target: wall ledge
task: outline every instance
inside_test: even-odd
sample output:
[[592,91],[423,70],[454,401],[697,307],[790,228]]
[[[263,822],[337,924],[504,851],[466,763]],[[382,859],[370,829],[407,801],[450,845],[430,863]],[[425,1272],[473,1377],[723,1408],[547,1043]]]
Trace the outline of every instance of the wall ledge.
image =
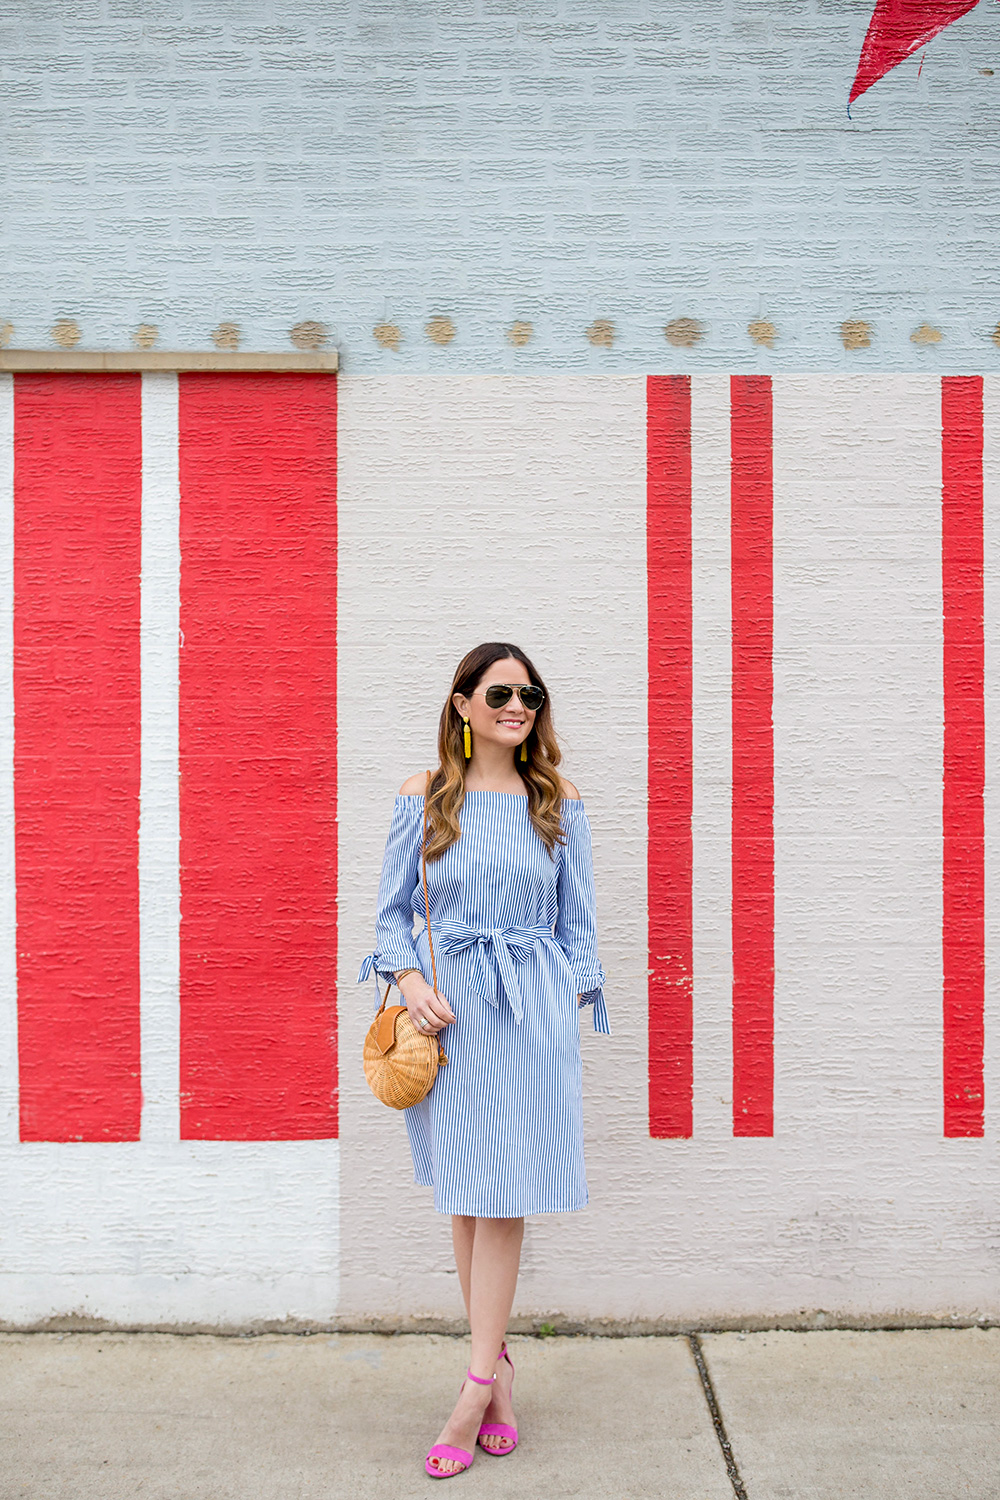
[[[915,1313],[834,1313],[805,1311],[791,1315],[740,1315],[698,1318],[554,1318],[551,1323],[536,1317],[513,1316],[508,1326],[508,1334],[532,1337],[672,1337],[730,1332],[749,1333],[784,1331],[805,1333],[827,1331],[882,1332],[1000,1327],[1000,1316],[969,1313],[951,1316]],[[401,1317],[375,1315],[304,1319],[298,1317],[249,1319],[239,1322],[201,1322],[105,1319],[78,1313],[65,1313],[43,1319],[13,1320],[0,1318],[0,1338],[24,1334],[111,1333],[127,1334],[208,1335],[245,1338],[274,1335],[341,1334],[383,1335],[424,1334],[467,1339],[469,1325],[465,1319],[434,1315]]]
[[338,369],[338,352],[258,352],[182,351],[121,351],[45,350],[0,348],[0,373],[38,373],[51,372],[74,373],[161,372],[250,372],[335,374]]

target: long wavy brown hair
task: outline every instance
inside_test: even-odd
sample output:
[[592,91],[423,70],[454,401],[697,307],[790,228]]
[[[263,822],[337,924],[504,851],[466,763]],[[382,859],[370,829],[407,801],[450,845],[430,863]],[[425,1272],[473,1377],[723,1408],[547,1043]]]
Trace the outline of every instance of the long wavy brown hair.
[[[533,683],[545,689],[542,678],[526,654],[512,643],[490,642],[475,647],[460,661],[440,717],[438,744],[440,766],[432,776],[427,808],[429,829],[426,854],[429,861],[440,857],[460,836],[459,813],[464,801],[466,761],[464,757],[462,719],[452,700],[455,694],[471,697],[489,666],[511,657],[523,665]],[[523,763],[517,755],[513,761],[526,786],[530,820],[552,855],[563,838],[561,819],[562,781],[556,769],[562,759],[553,725],[548,690],[526,742],[529,758]]]

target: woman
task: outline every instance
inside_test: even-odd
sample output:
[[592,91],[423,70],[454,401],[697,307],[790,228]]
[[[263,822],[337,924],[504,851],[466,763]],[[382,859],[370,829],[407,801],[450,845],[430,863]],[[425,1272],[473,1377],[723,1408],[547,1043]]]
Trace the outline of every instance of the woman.
[[[495,1457],[511,1452],[518,1439],[511,1400],[514,1367],[503,1340],[516,1286],[525,1215],[581,1209],[587,1202],[583,1149],[578,1005],[594,1004],[594,1029],[608,1032],[596,946],[590,830],[578,791],[555,770],[560,760],[546,688],[527,656],[512,644],[487,643],[470,652],[459,665],[440,720],[438,771],[408,778],[396,799],[380,884],[376,951],[363,963],[359,981],[374,972],[398,986],[413,1024],[428,1034],[442,1032],[447,1057],[427,1098],[405,1112],[417,1183],[433,1187],[436,1210],[451,1215],[455,1258],[471,1330],[471,1361],[457,1403],[424,1467],[433,1478],[452,1477],[472,1464],[476,1443]],[[413,937],[413,918],[425,912],[420,860],[425,792],[428,797],[427,877],[438,990],[424,977],[432,972],[426,930]]]

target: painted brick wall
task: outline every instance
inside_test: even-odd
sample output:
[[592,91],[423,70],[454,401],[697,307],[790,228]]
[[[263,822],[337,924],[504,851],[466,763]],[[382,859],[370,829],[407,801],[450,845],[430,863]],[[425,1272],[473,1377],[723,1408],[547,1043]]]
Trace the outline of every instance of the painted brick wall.
[[[101,0],[82,8],[12,0],[0,22],[4,202],[0,328],[13,346],[209,348],[285,348],[327,337],[338,346],[338,680],[340,1139],[180,1139],[177,855],[179,490],[175,377],[143,377],[142,598],[143,823],[140,832],[142,1123],[139,1140],[19,1139],[14,829],[15,402],[11,377],[0,377],[0,1167],[0,1325],[72,1320],[184,1327],[447,1323],[459,1310],[446,1224],[413,1187],[400,1121],[369,1098],[356,1063],[372,995],[353,981],[370,939],[379,857],[394,788],[433,756],[431,726],[453,661],[475,639],[515,636],[539,659],[553,688],[570,776],[582,786],[592,817],[612,1038],[584,1037],[590,1210],[529,1226],[518,1316],[645,1327],[703,1323],[997,1319],[996,998],[999,800],[986,778],[986,1135],[946,1140],[941,1127],[942,373],[985,373],[986,746],[1000,720],[993,665],[1000,652],[1000,385],[994,218],[998,18],[986,1],[876,87],[845,114],[870,0],[384,3]],[[692,374],[693,1136],[652,1139],[647,1105],[647,375]],[[730,371],[774,376],[775,1136],[733,1138]],[[774,324],[773,348],[752,339],[749,324]],[[293,526],[276,549],[303,556]]]
[[[1000,799],[995,778],[960,757],[949,772],[968,879],[945,858],[946,725],[984,715],[987,748],[999,731],[1000,377],[961,379],[986,456],[981,482],[946,456],[940,376],[834,374],[755,380],[771,407],[773,638],[758,671],[773,680],[772,772],[759,755],[749,777],[733,645],[747,572],[732,474],[744,382],[719,373],[676,380],[691,410],[687,561],[679,569],[647,545],[656,501],[647,380],[638,375],[343,377],[338,392],[336,655],[311,616],[311,674],[288,658],[306,580],[328,601],[332,572],[295,518],[310,496],[297,471],[331,480],[331,460],[305,462],[281,394],[290,378],[235,376],[142,376],[142,577],[133,551],[120,636],[141,642],[142,761],[137,852],[133,819],[115,844],[121,869],[136,852],[141,890],[113,898],[130,938],[84,916],[106,896],[88,849],[96,771],[121,806],[123,778],[83,749],[95,666],[113,681],[132,658],[99,642],[73,656],[70,620],[60,615],[54,667],[25,637],[25,617],[103,578],[123,532],[78,503],[81,470],[92,491],[97,451],[49,440],[39,408],[46,399],[56,434],[68,427],[60,384],[85,394],[109,433],[135,425],[137,409],[105,410],[122,377],[0,376],[0,1179],[0,1324],[72,1318],[157,1326],[422,1325],[454,1321],[460,1309],[446,1221],[414,1185],[402,1121],[370,1097],[359,1064],[373,993],[355,977],[371,945],[379,865],[395,789],[434,759],[434,725],[455,661],[472,641],[515,637],[544,668],[567,763],[593,821],[600,938],[613,1035],[582,1034],[590,1207],[530,1222],[517,1310],[524,1320],[648,1327],[707,1322],[997,1318],[996,1254]],[[773,947],[773,1041],[752,1048],[774,1072],[773,1100],[744,1117],[734,1066],[751,1054],[736,1028],[736,897],[762,989]],[[671,974],[688,980],[693,1009],[690,1086],[664,1122],[648,1029],[660,1036],[678,1007],[656,977],[684,946]],[[691,864],[684,875],[646,816],[651,793],[684,811],[685,775],[663,770],[661,727],[670,704],[676,731],[690,734]],[[290,735],[261,742],[258,699],[279,731],[291,706],[322,726],[303,781],[314,819],[288,818]],[[748,797],[773,820],[773,923],[759,865],[751,886],[733,858]],[[186,420],[201,380],[214,381],[224,508],[217,523],[203,475],[206,428]],[[691,594],[689,643],[680,629],[650,650],[648,602],[672,582]],[[946,949],[958,940],[978,977],[962,1023],[945,1025]],[[139,995],[89,981],[79,961],[112,947],[140,967]],[[282,580],[261,652],[243,606],[261,570]],[[985,650],[948,655],[945,604],[958,583],[970,640],[985,612]],[[327,689],[337,677],[337,903],[330,888],[333,798]],[[691,923],[649,929],[668,879],[685,898]],[[214,782],[194,762],[206,725],[228,746]],[[60,519],[39,503],[39,481],[76,519],[70,548]],[[65,900],[59,942],[46,939],[47,889]],[[134,443],[120,468],[134,520],[139,503]],[[126,705],[100,701],[106,741],[127,724]],[[339,1038],[339,1127],[330,1100],[333,1011]],[[46,855],[37,835],[54,821],[78,836]],[[207,652],[222,693],[208,705],[196,665]],[[975,798],[985,810],[985,855],[973,836]],[[942,473],[952,498],[947,548]]]
[[[85,7],[10,0],[0,24],[5,185],[1,322],[17,345],[44,346],[58,317],[77,321],[84,347],[125,348],[138,325],[157,325],[162,347],[204,347],[219,323],[235,323],[247,348],[286,348],[289,328],[308,320],[329,326],[348,372],[749,368],[995,369],[1000,354],[989,338],[1000,318],[994,279],[1000,19],[986,0],[919,55],[845,110],[872,0],[533,0],[214,0],[99,0]],[[671,348],[662,328],[683,317],[704,325],[695,348]],[[844,352],[837,331],[843,321],[871,324],[871,347]],[[773,350],[751,343],[746,326],[759,319],[778,328]],[[452,320],[453,341],[435,344],[423,331],[434,316]],[[614,324],[612,345],[590,345],[584,331],[599,319]],[[531,323],[534,336],[519,348],[504,339],[514,322]],[[911,343],[922,324],[942,333],[940,343]]]

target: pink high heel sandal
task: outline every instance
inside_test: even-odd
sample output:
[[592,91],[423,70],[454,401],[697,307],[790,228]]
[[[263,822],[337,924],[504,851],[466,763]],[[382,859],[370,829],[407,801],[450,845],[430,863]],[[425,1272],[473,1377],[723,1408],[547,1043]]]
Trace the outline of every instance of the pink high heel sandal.
[[[517,1445],[518,1435],[516,1427],[503,1423],[483,1423],[479,1429],[478,1442],[483,1451],[492,1456],[505,1456],[512,1452]],[[482,1443],[483,1434],[506,1437],[511,1440],[510,1446],[503,1448],[492,1448]],[[506,1358],[512,1370],[511,1391],[513,1386],[514,1366],[505,1342],[501,1349],[499,1358]]]
[[[429,1450],[425,1462],[425,1470],[430,1477],[441,1479],[455,1477],[471,1466],[475,1454],[447,1444],[436,1444]],[[433,1458],[443,1458],[459,1463],[462,1467],[449,1471],[443,1471],[430,1463]],[[477,1384],[490,1386],[494,1383],[496,1376],[488,1378],[477,1377],[468,1369],[465,1377]]]

